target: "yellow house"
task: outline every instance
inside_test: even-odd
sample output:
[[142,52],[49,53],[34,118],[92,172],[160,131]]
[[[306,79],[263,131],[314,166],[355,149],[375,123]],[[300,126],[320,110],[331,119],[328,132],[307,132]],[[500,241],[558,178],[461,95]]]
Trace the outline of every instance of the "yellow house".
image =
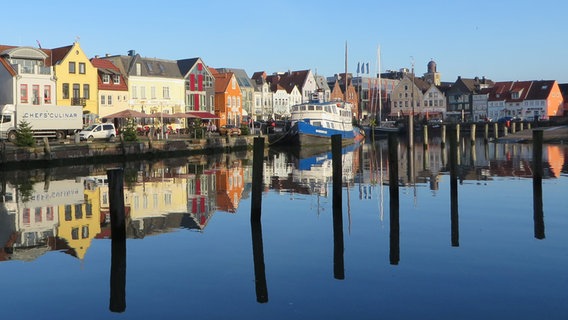
[[56,97],[57,105],[68,106],[82,106],[84,114],[98,115],[98,72],[81,48],[78,42],[74,42],[73,45],[52,49],[50,50],[51,60],[56,78]]
[[[132,50],[125,56],[121,55],[100,57],[103,59],[111,61],[120,71],[128,85],[129,101],[129,107],[130,109],[150,114],[156,113],[171,114],[189,111],[185,109],[185,81],[178,66],[177,61],[143,57]],[[170,119],[172,125],[177,127],[182,126],[180,119]]]

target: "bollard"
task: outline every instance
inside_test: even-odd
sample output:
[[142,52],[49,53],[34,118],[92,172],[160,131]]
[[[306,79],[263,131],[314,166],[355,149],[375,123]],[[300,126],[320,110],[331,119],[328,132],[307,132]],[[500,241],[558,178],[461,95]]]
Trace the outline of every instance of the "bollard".
[[109,207],[111,222],[111,250],[110,299],[110,304],[109,309],[113,312],[124,312],[126,308],[126,231],[125,217],[124,196],[124,174],[123,169],[111,169],[106,172],[109,183]]
[[516,133],[516,122],[511,122],[511,132],[512,134]]

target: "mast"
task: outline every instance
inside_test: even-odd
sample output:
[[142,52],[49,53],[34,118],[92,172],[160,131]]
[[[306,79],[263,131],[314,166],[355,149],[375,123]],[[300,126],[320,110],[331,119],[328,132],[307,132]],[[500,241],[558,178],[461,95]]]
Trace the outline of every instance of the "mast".
[[347,40],[345,43],[345,76],[344,95],[344,104],[347,100],[347,87],[348,77],[347,73],[348,69],[348,57]]
[[382,119],[382,96],[381,71],[381,67],[380,60],[381,62],[380,55],[380,45],[379,45],[377,53],[378,65],[378,83],[379,81],[378,88],[379,116],[379,121],[378,125],[381,125]]

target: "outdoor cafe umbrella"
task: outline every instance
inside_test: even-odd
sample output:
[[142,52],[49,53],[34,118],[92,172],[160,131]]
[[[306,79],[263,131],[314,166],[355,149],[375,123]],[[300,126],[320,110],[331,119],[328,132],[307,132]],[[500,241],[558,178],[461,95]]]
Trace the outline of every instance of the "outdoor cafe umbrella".
[[119,119],[126,118],[149,118],[150,116],[151,115],[130,109],[126,109],[116,113],[102,117],[104,119],[116,119],[121,118]]

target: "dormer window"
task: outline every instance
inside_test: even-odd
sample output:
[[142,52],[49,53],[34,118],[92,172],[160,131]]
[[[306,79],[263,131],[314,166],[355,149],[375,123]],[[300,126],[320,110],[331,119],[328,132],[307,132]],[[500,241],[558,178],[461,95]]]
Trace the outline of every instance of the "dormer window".
[[116,84],[120,84],[120,75],[113,75],[113,83]]
[[109,84],[110,82],[110,78],[109,74],[103,74],[102,77],[102,82],[105,84]]
[[519,99],[519,92],[512,92],[512,98],[515,99]]

